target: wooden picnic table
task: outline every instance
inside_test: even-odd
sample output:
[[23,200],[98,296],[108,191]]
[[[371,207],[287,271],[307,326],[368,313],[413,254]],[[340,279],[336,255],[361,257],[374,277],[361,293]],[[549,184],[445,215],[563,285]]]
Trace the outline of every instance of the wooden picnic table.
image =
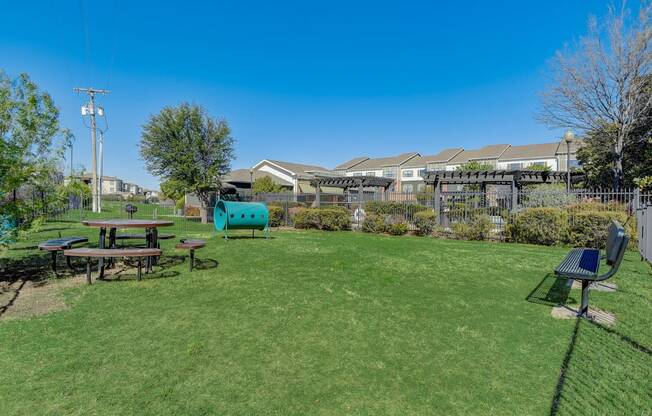
[[[106,230],[109,229],[109,243],[108,248],[115,248],[116,232],[117,228],[144,228],[145,232],[145,237],[147,248],[157,248],[158,244],[157,239],[158,234],[157,227],[166,227],[174,225],[173,221],[158,220],[122,219],[94,219],[82,221],[82,225],[99,228],[99,248],[103,250],[106,246]],[[147,271],[151,271],[151,266],[156,263],[156,259],[152,257],[148,257],[147,262]],[[99,259],[100,278],[104,277],[104,258]]]

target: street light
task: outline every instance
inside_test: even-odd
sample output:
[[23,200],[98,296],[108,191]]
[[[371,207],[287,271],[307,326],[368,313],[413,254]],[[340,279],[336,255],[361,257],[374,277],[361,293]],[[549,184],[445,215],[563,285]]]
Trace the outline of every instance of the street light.
[[570,153],[571,144],[575,137],[574,133],[570,130],[568,130],[564,135],[564,141],[566,142],[567,148],[567,170],[566,168],[567,174],[567,191],[570,191],[571,185],[570,162]]
[[251,169],[249,170],[250,176],[250,189],[251,199],[253,202],[253,169]]

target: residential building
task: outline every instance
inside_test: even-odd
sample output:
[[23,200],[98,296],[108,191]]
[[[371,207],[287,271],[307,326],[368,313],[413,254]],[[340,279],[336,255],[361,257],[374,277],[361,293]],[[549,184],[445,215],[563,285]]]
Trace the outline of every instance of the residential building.
[[457,154],[447,162],[445,170],[455,170],[459,167],[469,162],[477,162],[484,165],[488,165],[496,169],[498,160],[510,146],[509,144],[496,144],[494,145],[486,145],[479,149],[465,149]]
[[356,158],[337,166],[334,171],[347,176],[381,176],[395,179],[393,189],[397,190],[401,189],[401,179],[400,170],[402,166],[415,158],[421,156],[416,152],[409,152],[398,155],[389,157],[376,158],[360,157]]
[[411,159],[401,166],[401,185],[400,190],[403,192],[420,192],[424,190],[425,186],[422,176],[427,170],[445,170],[447,164],[456,156],[464,150],[461,148],[448,148],[434,155],[418,156]]
[[264,159],[252,167],[253,172],[258,171],[269,174],[281,181],[291,186],[292,191],[296,194],[301,193],[313,193],[314,189],[309,181],[317,176],[334,176],[335,174],[328,169],[320,166],[273,160]]

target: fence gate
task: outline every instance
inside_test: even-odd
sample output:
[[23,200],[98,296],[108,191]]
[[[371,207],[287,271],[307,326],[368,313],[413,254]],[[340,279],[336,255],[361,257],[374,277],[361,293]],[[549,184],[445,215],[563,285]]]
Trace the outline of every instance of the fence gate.
[[637,229],[639,249],[641,256],[649,262],[652,263],[652,205],[648,205],[637,210]]

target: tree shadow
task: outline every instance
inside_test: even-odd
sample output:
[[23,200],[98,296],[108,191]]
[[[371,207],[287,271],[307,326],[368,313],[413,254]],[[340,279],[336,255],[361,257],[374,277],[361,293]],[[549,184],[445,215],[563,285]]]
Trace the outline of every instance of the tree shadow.
[[15,259],[4,259],[0,269],[0,293],[5,294],[9,292],[14,292],[8,299],[0,304],[0,317],[12,306],[20,295],[23,289],[28,285],[32,287],[36,287],[44,285],[49,277],[56,276],[50,269],[51,265],[50,256],[45,256],[38,252],[28,256]]
[[548,272],[538,284],[525,298],[528,302],[552,306],[558,306],[570,303],[576,303],[575,299],[569,297],[571,291],[572,283],[572,279],[557,278],[552,274]]

